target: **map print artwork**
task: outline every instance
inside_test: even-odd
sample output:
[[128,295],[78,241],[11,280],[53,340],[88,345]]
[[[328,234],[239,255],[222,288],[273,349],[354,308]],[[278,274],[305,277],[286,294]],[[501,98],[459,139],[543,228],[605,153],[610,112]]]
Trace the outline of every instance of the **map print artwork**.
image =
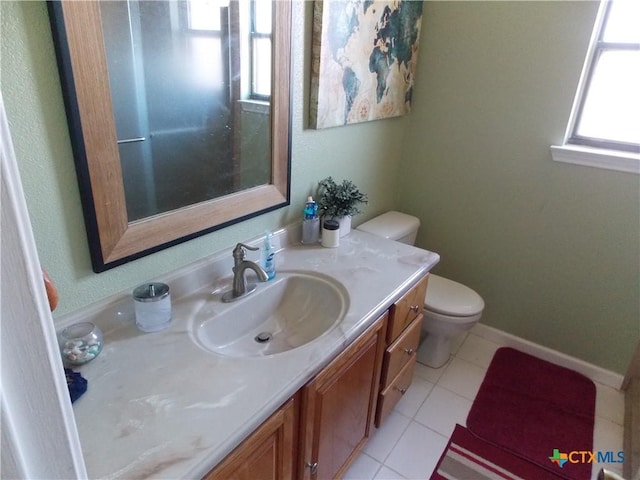
[[314,4],[310,113],[310,127],[319,129],[404,115],[409,112],[414,82],[423,5],[423,1],[400,0],[394,1],[368,0],[316,0]]

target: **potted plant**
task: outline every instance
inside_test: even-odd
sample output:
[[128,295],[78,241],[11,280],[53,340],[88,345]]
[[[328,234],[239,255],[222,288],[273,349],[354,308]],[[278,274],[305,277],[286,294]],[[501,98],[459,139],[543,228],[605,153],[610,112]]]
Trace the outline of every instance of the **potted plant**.
[[343,180],[342,184],[337,184],[330,175],[318,183],[318,208],[321,214],[325,217],[337,220],[340,224],[340,237],[349,233],[351,228],[351,217],[360,212],[360,205],[367,204],[368,200],[367,195],[359,191],[358,187],[351,180]]

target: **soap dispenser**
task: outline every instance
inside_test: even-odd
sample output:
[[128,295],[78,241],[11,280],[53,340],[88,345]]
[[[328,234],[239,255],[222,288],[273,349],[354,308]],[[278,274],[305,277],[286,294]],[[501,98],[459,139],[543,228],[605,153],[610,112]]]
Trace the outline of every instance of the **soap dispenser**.
[[319,237],[319,228],[320,222],[317,213],[318,206],[311,196],[309,196],[305,205],[303,222],[302,227],[302,238],[301,240],[303,244],[314,244],[318,243]]
[[262,264],[263,268],[267,274],[268,280],[272,280],[276,276],[275,257],[275,249],[273,245],[271,232],[267,231],[265,235],[265,239],[263,248],[262,253]]

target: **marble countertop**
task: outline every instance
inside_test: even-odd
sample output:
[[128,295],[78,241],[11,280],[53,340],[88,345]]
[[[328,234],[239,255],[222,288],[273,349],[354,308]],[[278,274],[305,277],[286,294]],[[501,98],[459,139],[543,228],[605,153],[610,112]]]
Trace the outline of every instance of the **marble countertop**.
[[76,369],[88,380],[88,391],[72,405],[89,478],[201,478],[271,414],[361,333],[417,280],[440,260],[435,253],[384,239],[356,230],[341,239],[340,246],[334,249],[300,245],[289,230],[276,232],[274,243],[282,248],[277,257],[277,271],[304,270],[329,275],[341,283],[349,293],[349,306],[343,321],[334,329],[306,345],[290,351],[265,357],[227,358],[205,351],[195,343],[190,333],[197,313],[214,293],[229,289],[231,284],[231,249],[219,252],[204,260],[165,277],[152,280],[166,282],[171,288],[173,319],[169,328],[157,333],[142,333],[135,326],[131,292],[124,292],[87,309],[60,319],[61,326],[81,321],[93,321],[103,330],[105,339],[103,351],[96,359]]

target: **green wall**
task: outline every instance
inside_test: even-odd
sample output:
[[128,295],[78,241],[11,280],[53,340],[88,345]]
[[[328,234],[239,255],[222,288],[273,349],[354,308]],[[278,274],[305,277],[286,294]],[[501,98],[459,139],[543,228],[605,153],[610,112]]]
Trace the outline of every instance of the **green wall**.
[[623,374],[640,337],[640,184],[638,175],[552,162],[549,145],[561,144],[598,6],[597,2],[553,2],[430,2],[426,4],[416,93],[417,105],[412,114],[400,173],[399,208],[422,218],[418,245],[439,252],[443,258],[434,271],[472,286],[484,297],[487,307],[481,322]]
[[57,283],[62,297],[57,315],[77,310],[105,297],[188,264],[242,240],[299,219],[304,200],[322,177],[350,178],[369,195],[371,202],[356,223],[393,207],[421,217],[420,246],[442,253],[442,262],[435,270],[476,288],[487,301],[485,323],[618,372],[623,373],[640,336],[639,311],[640,206],[638,176],[552,162],[548,147],[562,138],[597,6],[594,2],[426,2],[417,83],[411,116],[321,131],[306,129],[312,2],[294,2],[293,41],[292,206],[219,231],[100,274],[92,273],[45,3],[1,1],[1,87],[41,261]]

